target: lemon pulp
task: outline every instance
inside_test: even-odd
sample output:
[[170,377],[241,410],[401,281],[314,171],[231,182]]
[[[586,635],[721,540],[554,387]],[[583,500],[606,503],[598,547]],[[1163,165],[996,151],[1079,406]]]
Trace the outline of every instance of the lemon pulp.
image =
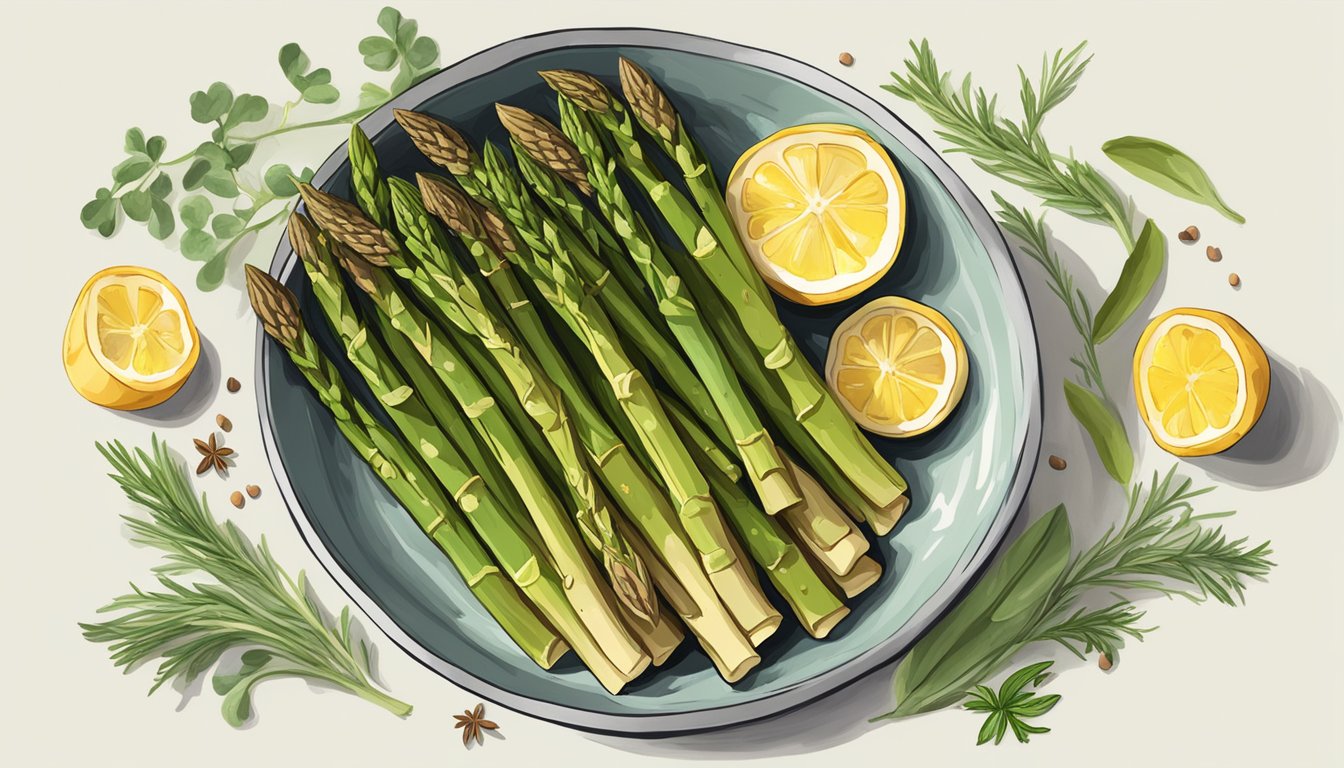
[[171,374],[185,359],[191,347],[191,339],[184,326],[182,314],[174,299],[150,279],[138,276],[104,278],[93,289],[94,305],[88,316],[89,337],[97,342],[93,347],[95,357],[107,367],[130,379],[142,382],[157,381]]
[[894,262],[903,232],[904,190],[898,173],[885,151],[864,132],[850,126],[817,124],[798,126],[780,131],[744,153],[729,179],[727,199],[744,244],[763,277],[784,297],[805,304],[825,304],[853,296],[876,281]]

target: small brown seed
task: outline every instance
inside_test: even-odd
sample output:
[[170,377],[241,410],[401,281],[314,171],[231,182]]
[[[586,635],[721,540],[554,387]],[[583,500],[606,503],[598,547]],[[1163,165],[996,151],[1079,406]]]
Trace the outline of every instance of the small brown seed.
[[1062,471],[1067,467],[1067,463],[1063,458],[1056,455],[1051,455],[1048,459],[1048,463],[1051,468],[1058,471]]
[[1222,258],[1221,249],[1213,246],[1208,246],[1206,250],[1206,255],[1209,261],[1214,262],[1220,262]]
[[1237,273],[1234,272],[1229,274],[1228,279],[1228,283],[1233,287],[1239,287],[1241,283],[1241,279]]
[[216,419],[217,426],[224,432],[230,432],[232,428],[232,422],[228,417],[221,413],[222,414],[217,414]]
[[1200,233],[1198,228],[1192,225],[1181,231],[1178,235],[1179,240],[1186,243],[1193,243],[1199,240]]
[[1113,663],[1109,656],[1105,653],[1100,653],[1098,660],[1098,667],[1103,671],[1108,671],[1113,667]]
[[851,66],[854,62],[854,58],[852,54],[846,51],[841,53],[838,58],[839,63],[845,66]]
[[226,388],[231,393],[237,393],[241,388],[241,383],[235,377],[229,377],[226,382]]
[[238,491],[234,491],[230,496],[230,501],[235,507],[240,509],[244,507],[245,501],[243,494]]
[[248,496],[254,499],[258,498],[262,490],[256,484],[248,484],[245,489]]

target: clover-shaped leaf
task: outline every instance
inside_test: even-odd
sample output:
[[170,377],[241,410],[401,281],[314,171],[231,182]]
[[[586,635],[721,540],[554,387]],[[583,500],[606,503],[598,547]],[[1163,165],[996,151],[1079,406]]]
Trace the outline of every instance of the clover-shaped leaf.
[[104,237],[110,236],[115,229],[116,215],[119,208],[119,201],[113,197],[110,188],[99,188],[96,193],[94,199],[85,204],[80,213],[81,223],[88,229],[95,230]]
[[211,222],[211,227],[213,232],[216,237],[222,240],[226,240],[235,237],[241,232],[244,226],[242,219],[235,215],[228,213],[221,213],[213,218]]
[[358,47],[359,52],[363,55],[365,65],[376,71],[388,71],[395,67],[399,58],[395,43],[392,39],[376,36],[370,36],[361,40]]
[[234,98],[231,89],[225,84],[221,82],[215,82],[205,91],[195,91],[189,98],[192,119],[199,123],[209,123],[219,119],[228,113],[233,104]]
[[179,249],[184,257],[196,261],[207,261],[213,257],[218,247],[218,241],[214,236],[200,229],[193,228],[184,233],[179,243]]
[[128,218],[134,221],[143,223],[148,221],[150,215],[153,199],[146,190],[130,190],[122,196],[122,207]]
[[136,126],[127,130],[124,141],[124,148],[127,153],[144,153],[146,149],[146,140],[142,130]]
[[269,111],[269,104],[265,98],[251,94],[241,94],[237,98],[228,113],[223,126],[227,130],[245,123],[256,122],[264,119]]
[[339,97],[339,92],[331,83],[331,73],[327,68],[310,69],[311,63],[308,57],[297,43],[289,43],[281,48],[278,57],[280,66],[287,80],[298,90],[303,101],[318,104],[334,103]]
[[209,198],[202,195],[193,195],[182,200],[179,206],[179,213],[183,224],[190,229],[204,229],[213,210],[213,206]]

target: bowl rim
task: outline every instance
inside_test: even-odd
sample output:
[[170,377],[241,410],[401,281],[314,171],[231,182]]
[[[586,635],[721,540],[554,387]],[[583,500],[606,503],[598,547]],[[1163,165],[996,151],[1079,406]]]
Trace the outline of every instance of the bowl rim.
[[[267,383],[274,354],[262,329],[257,330],[255,378],[261,432],[266,455],[281,496],[306,546],[350,599],[395,645],[427,668],[473,694],[523,714],[582,730],[643,738],[724,728],[772,717],[820,699],[895,661],[961,597],[997,551],[1022,507],[1035,470],[1041,443],[1042,377],[1034,322],[1022,281],[1002,233],[979,199],[932,146],[883,104],[849,84],[809,64],[778,53],[695,34],[649,28],[621,26],[560,29],[518,37],[466,57],[412,87],[362,119],[359,125],[372,136],[393,124],[392,109],[416,107],[444,90],[484,75],[524,57],[563,48],[617,46],[656,48],[717,58],[767,70],[822,92],[863,114],[894,136],[930,169],[962,210],[987,252],[1003,290],[1007,317],[1019,335],[1026,413],[1013,439],[1019,453],[1008,494],[980,545],[962,555],[945,581],[896,633],[860,656],[799,684],[755,700],[672,713],[616,713],[598,712],[526,697],[494,685],[446,661],[415,641],[348,575],[324,545],[304,512],[280,459]],[[281,234],[268,273],[284,282],[298,264],[286,236]],[[347,143],[342,142],[316,171],[312,184],[325,184],[347,160]]]

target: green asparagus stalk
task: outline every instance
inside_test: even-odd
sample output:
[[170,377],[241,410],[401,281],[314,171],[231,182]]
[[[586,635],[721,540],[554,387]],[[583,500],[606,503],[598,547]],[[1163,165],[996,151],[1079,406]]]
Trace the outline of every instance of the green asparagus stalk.
[[[641,353],[670,388],[708,424],[719,418],[708,393],[663,327],[654,321],[660,317],[654,308],[645,309],[640,294],[628,291],[621,279],[611,280],[611,271],[589,248],[583,237],[562,221],[551,221],[572,262],[573,271],[589,294],[593,294],[609,315],[620,319],[620,331],[635,349]],[[528,217],[530,231],[539,233],[542,211],[538,203],[527,195],[522,183],[494,144],[486,145],[484,162],[453,128],[426,115],[402,110],[393,110],[396,118],[423,153],[438,165],[452,172],[463,189],[478,202],[496,206],[506,219],[514,215]],[[513,201],[493,202],[487,175],[487,166],[507,179]],[[520,249],[536,247],[536,242],[517,244]],[[636,287],[643,284],[637,275],[633,275]]]
[[568,247],[554,225],[541,216],[524,189],[508,171],[499,151],[489,144],[483,163],[455,130],[425,115],[396,110],[396,118],[431,160],[453,173],[468,194],[498,209],[515,233],[515,264],[532,279],[535,287],[583,343],[603,373],[644,447],[648,452],[685,528],[716,588],[736,620],[749,636],[778,616],[758,588],[747,567],[733,551],[731,537],[716,506],[706,480],[675,433],[643,374],[631,364],[612,320],[578,276]]
[[[709,480],[716,498],[735,528],[751,557],[762,568],[788,604],[801,624],[813,637],[823,638],[849,614],[849,609],[833,594],[777,519],[764,513],[744,491],[716,469],[702,453],[694,457]],[[679,429],[688,422],[682,410],[670,412]]]
[[[496,400],[459,351],[433,322],[406,297],[390,276],[346,248],[336,248],[334,254],[355,285],[368,294],[396,330],[407,336],[425,361],[434,369],[506,472],[514,478],[535,525],[567,587],[570,600],[606,656],[629,681],[649,664],[649,659],[617,617],[616,600],[584,551],[584,546],[519,434],[496,405]],[[318,199],[306,188],[305,202],[316,219],[318,208],[306,198]],[[341,242],[339,233],[331,232]]]
[[[715,289],[738,320],[758,358],[781,385],[791,412],[824,453],[834,456],[839,468],[876,508],[904,509],[908,502],[906,482],[875,450],[832,396],[776,316],[770,295],[753,269],[748,275],[732,260],[695,205],[663,177],[645,155],[635,136],[630,115],[596,78],[576,72],[542,72],[543,77],[550,85],[592,115],[614,141],[620,164],[640,186]],[[621,69],[627,97],[632,101],[632,111],[653,134],[666,133],[668,142],[687,146],[690,141],[668,99],[642,70],[623,59]],[[700,164],[700,173],[708,172],[708,166]]]
[[459,512],[432,480],[432,475],[415,454],[405,449],[347,390],[331,362],[319,351],[315,342],[303,327],[294,295],[267,274],[249,265],[246,269],[249,297],[264,329],[287,353],[335,420],[339,430],[426,533],[445,552],[470,589],[506,632],[532,660],[544,668],[550,668],[568,649],[563,640],[544,623],[520,592],[514,581],[500,571]]
[[389,228],[392,223],[390,192],[388,185],[379,172],[375,151],[367,136],[358,123],[352,125],[348,149],[348,154],[351,171],[351,191],[354,199],[362,210],[381,228]]
[[790,467],[804,499],[803,503],[782,513],[783,521],[796,540],[803,545],[814,560],[820,563],[832,574],[841,576],[849,573],[870,548],[870,544],[850,518],[839,508],[820,484],[801,467],[785,457],[785,463]]
[[[319,305],[333,330],[338,334],[349,357],[408,444],[419,448],[420,456],[483,541],[549,623],[561,634],[603,685],[615,694],[625,682],[621,672],[607,659],[568,600],[560,578],[545,554],[508,514],[500,500],[465,461],[456,444],[437,425],[422,394],[412,389],[377,337],[369,334],[346,294],[338,268],[322,238],[304,216],[292,214],[288,235],[310,278]],[[453,408],[452,404],[437,404],[437,408]]]
[[[517,280],[502,253],[515,249],[503,223],[493,211],[479,207],[445,180],[423,174],[417,179],[427,208],[459,236],[502,303],[509,307],[510,318],[523,343],[534,351],[545,371],[560,390],[574,417],[580,437],[607,490],[626,517],[654,547],[650,548],[637,536],[626,536],[654,575],[655,584],[698,639],[725,679],[733,683],[759,662],[759,658],[716,593],[663,491],[609,425],[625,421],[618,407],[604,414],[561,352],[553,334]],[[604,382],[598,394],[612,395]]]
[[519,108],[496,105],[501,121],[513,136],[517,154],[527,153],[540,164],[555,156],[563,158],[563,165],[551,169],[578,168],[587,180],[586,188],[595,196],[604,217],[623,238],[632,260],[637,266],[668,325],[707,388],[731,436],[751,482],[768,513],[774,514],[803,501],[781,460],[771,435],[762,425],[721,349],[701,318],[697,307],[681,288],[681,280],[671,268],[643,218],[633,210],[615,178],[615,167],[598,141],[598,134],[579,111],[562,100],[561,108],[565,134],[540,117]]

